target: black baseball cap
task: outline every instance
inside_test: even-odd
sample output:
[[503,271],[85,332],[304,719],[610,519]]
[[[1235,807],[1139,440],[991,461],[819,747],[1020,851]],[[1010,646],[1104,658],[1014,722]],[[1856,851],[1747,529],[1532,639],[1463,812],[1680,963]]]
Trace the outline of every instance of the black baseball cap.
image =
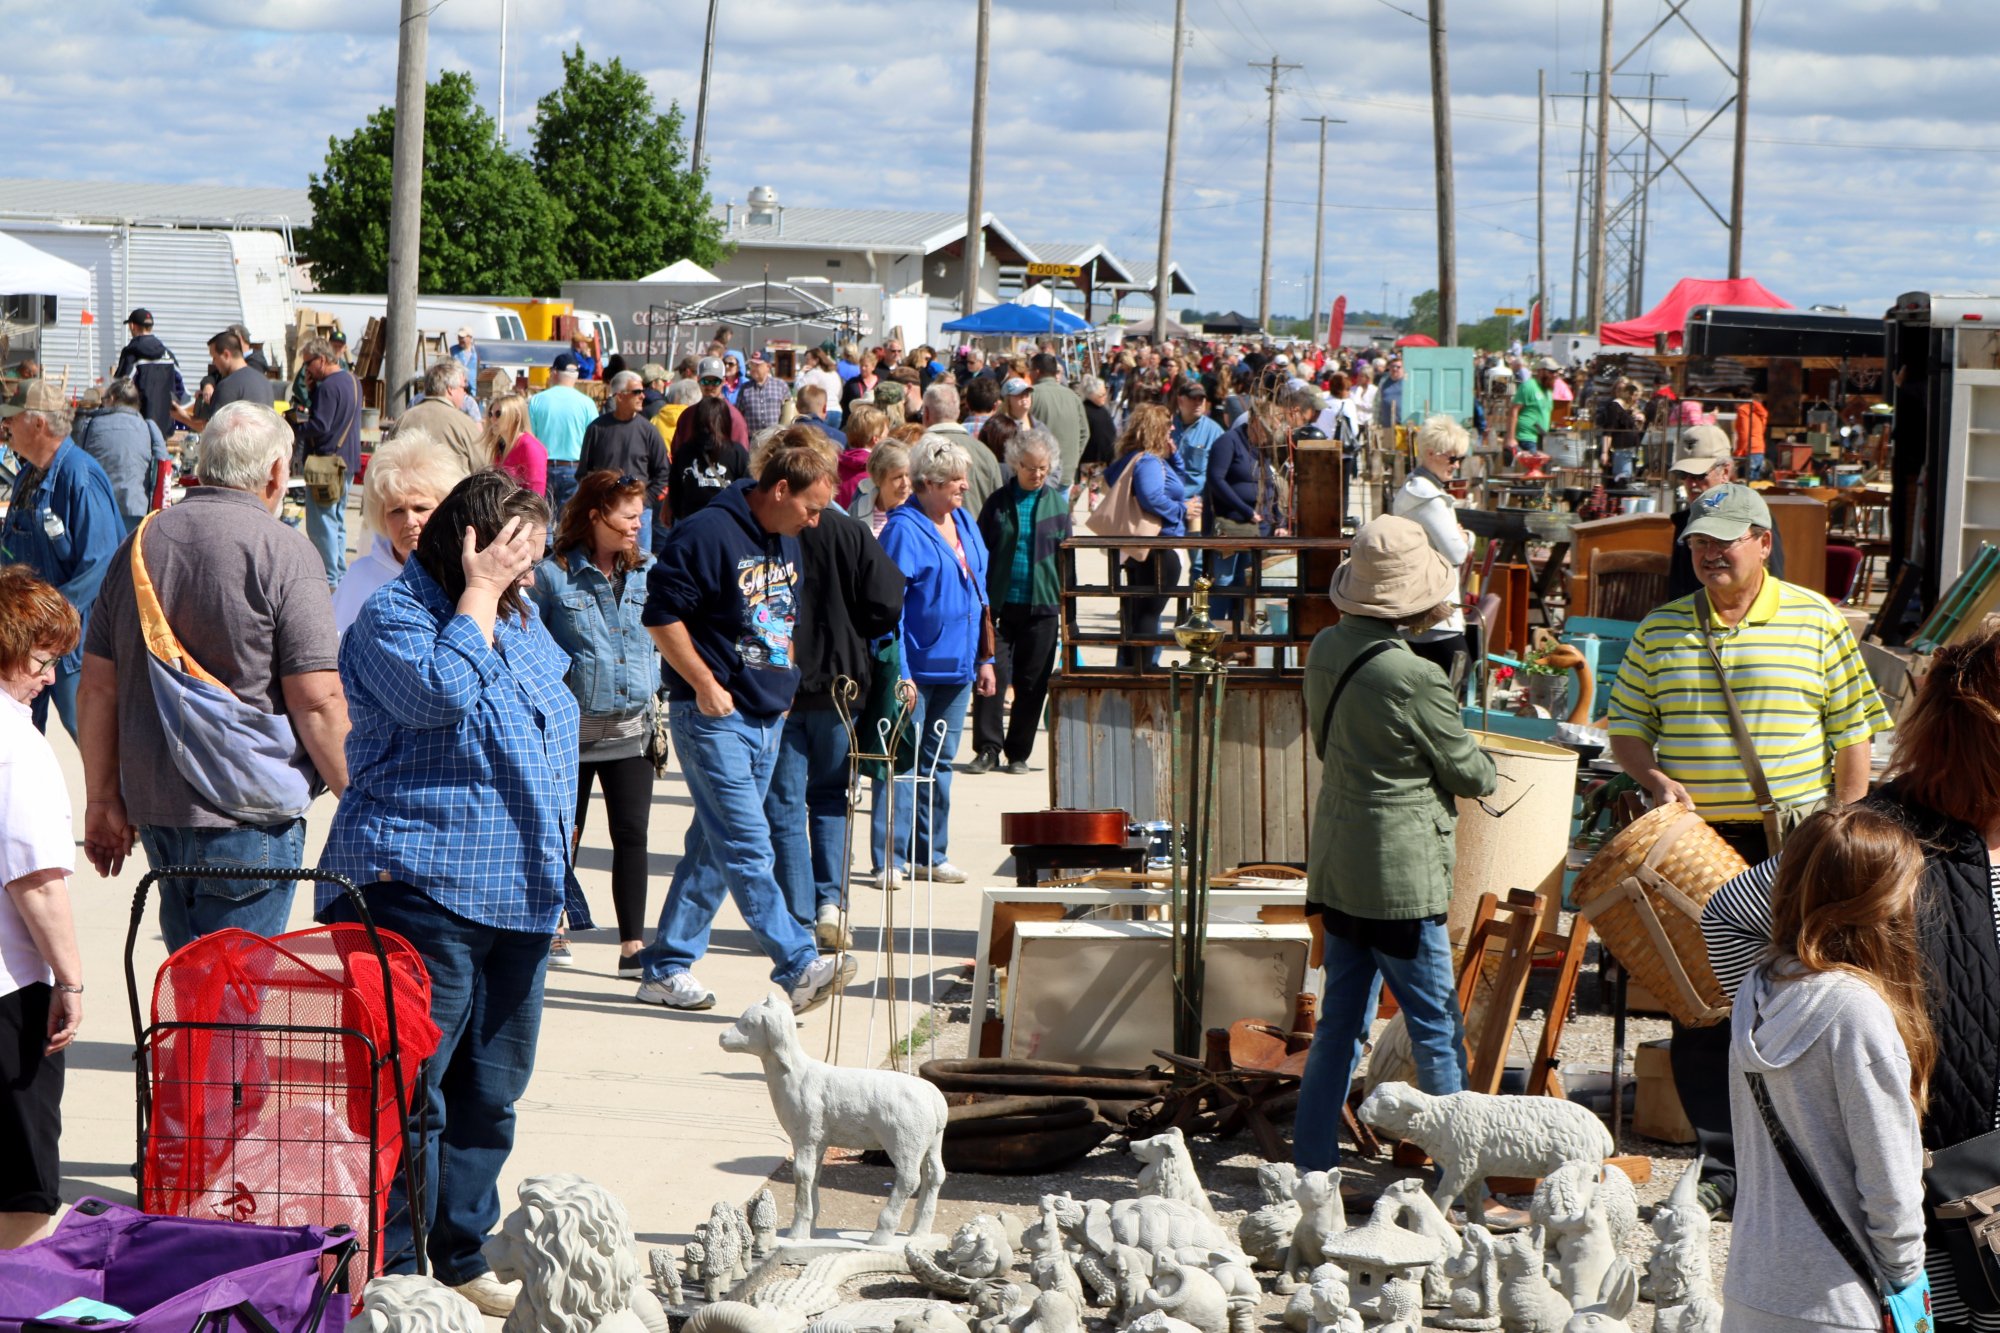
[[136,324],[146,327],[151,327],[154,321],[151,312],[144,308],[135,308],[127,317],[125,323],[130,324]]
[[1209,396],[1206,386],[1200,381],[1196,379],[1183,377],[1176,388],[1177,396],[1207,401]]

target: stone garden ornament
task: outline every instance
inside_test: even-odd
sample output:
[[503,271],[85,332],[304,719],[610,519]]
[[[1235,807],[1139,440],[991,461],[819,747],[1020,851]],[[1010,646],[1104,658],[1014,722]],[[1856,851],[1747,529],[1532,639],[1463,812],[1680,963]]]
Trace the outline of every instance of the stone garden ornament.
[[1544,1177],[1535,1191],[1530,1211],[1532,1220],[1544,1228],[1556,1286],[1578,1311],[1608,1299],[1618,1283],[1637,1278],[1618,1251],[1622,1238],[1636,1227],[1636,1197],[1629,1179],[1617,1166],[1570,1161]]
[[1712,1289],[1709,1262],[1709,1216],[1695,1195],[1703,1162],[1699,1157],[1681,1175],[1668,1199],[1656,1206],[1650,1223],[1657,1240],[1647,1264],[1647,1294],[1656,1304],[1655,1333],[1720,1333],[1722,1308]]
[[530,1177],[518,1186],[519,1205],[481,1250],[497,1279],[522,1283],[515,1305],[503,1324],[504,1333],[647,1333],[649,1325],[663,1328],[666,1322],[656,1299],[642,1287],[630,1226],[623,1205],[604,1188],[573,1174]]
[[386,1275],[371,1279],[363,1289],[360,1311],[345,1324],[346,1333],[484,1333],[485,1324],[481,1315],[464,1297],[430,1277],[413,1275]]
[[1246,1215],[1237,1225],[1240,1247],[1260,1269],[1282,1271],[1288,1270],[1287,1256],[1303,1210],[1295,1197],[1298,1175],[1296,1167],[1289,1163],[1264,1163],[1257,1168],[1257,1178],[1263,1205]]
[[817,1211],[816,1178],[825,1148],[883,1149],[894,1164],[895,1179],[869,1244],[888,1245],[895,1233],[906,1201],[915,1193],[917,1202],[911,1233],[921,1235],[930,1232],[945,1171],[941,1148],[948,1112],[942,1092],[925,1080],[895,1071],[840,1068],[809,1057],[797,1041],[796,1020],[785,998],[774,994],[751,1006],[719,1039],[723,1050],[756,1055],[762,1062],[777,1118],[793,1143],[796,1199],[790,1239],[810,1240]]
[[1399,1227],[1389,1220],[1395,1206],[1392,1200],[1380,1200],[1367,1225],[1343,1231],[1330,1238],[1324,1257],[1346,1270],[1352,1305],[1371,1323],[1388,1327],[1403,1322],[1414,1328],[1421,1325],[1423,1300],[1419,1274],[1442,1259],[1442,1248],[1437,1240]]
[[1475,1332],[1499,1329],[1499,1278],[1495,1267],[1492,1236],[1481,1225],[1471,1224],[1464,1229],[1460,1254],[1441,1265],[1453,1284],[1443,1312],[1432,1317],[1432,1322],[1441,1329]]
[[1462,1238],[1426,1193],[1421,1179],[1409,1178],[1394,1182],[1385,1188],[1378,1206],[1393,1224],[1437,1241],[1442,1259],[1426,1269],[1423,1277],[1424,1307],[1434,1309],[1446,1307],[1453,1287],[1453,1279],[1446,1269],[1458,1257],[1463,1247]]
[[1490,1095],[1465,1091],[1437,1097],[1404,1083],[1391,1082],[1379,1085],[1362,1103],[1358,1115],[1366,1123],[1423,1149],[1439,1166],[1440,1178],[1432,1199],[1446,1213],[1462,1197],[1469,1221],[1485,1223],[1486,1178],[1494,1175],[1543,1177],[1570,1160],[1600,1164],[1614,1152],[1609,1132],[1588,1108],[1556,1098]]
[[1144,1165],[1136,1184],[1140,1195],[1176,1199],[1194,1206],[1213,1222],[1219,1220],[1197,1175],[1182,1131],[1174,1126],[1161,1135],[1130,1142],[1130,1151]]

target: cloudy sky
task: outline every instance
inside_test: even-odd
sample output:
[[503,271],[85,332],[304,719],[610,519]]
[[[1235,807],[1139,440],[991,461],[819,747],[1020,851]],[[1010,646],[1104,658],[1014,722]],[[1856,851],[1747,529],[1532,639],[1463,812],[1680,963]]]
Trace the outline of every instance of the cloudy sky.
[[[1756,0],[1745,269],[1791,300],[1873,311],[1911,288],[2000,291],[2000,141],[1990,130],[2000,72],[2000,4],[1979,0]],[[1301,117],[1332,115],[1323,299],[1345,292],[1356,309],[1397,304],[1436,281],[1425,0],[1190,0],[1174,253],[1199,285],[1198,307],[1257,308],[1266,99],[1257,60],[1300,64],[1280,81],[1273,309],[1303,312],[1311,273],[1317,130]],[[14,54],[0,74],[0,175],[302,186],[330,135],[345,134],[394,93],[397,0],[69,0],[0,0],[0,25]],[[723,0],[708,132],[713,187],[719,200],[771,183],[787,204],[962,209],[965,196],[973,32],[973,0]],[[1160,196],[1173,0],[995,0],[987,205],[1024,239],[1101,240],[1128,258],[1152,257]],[[1456,143],[1461,319],[1524,303],[1535,273],[1536,70],[1547,69],[1552,92],[1579,92],[1577,71],[1596,60],[1599,0],[1451,0],[1449,22]],[[508,16],[507,127],[520,146],[570,44],[641,68],[660,100],[694,110],[704,0],[591,0],[563,5],[512,0]],[[1656,138],[1670,153],[1728,97],[1732,82],[1688,28],[1673,20],[1623,68],[1657,75]],[[1651,194],[1646,304],[1682,275],[1723,276],[1727,235],[1685,182],[1668,174]],[[430,67],[469,70],[490,106],[498,98],[501,0],[438,0],[431,20]],[[1579,103],[1552,101],[1548,175],[1548,266],[1554,312],[1567,310]],[[1728,212],[1730,124],[1727,114],[1678,158],[1695,187]],[[1736,0],[1688,0],[1686,11],[1717,49],[1734,61]],[[1668,13],[1664,0],[1617,0],[1618,57]]]

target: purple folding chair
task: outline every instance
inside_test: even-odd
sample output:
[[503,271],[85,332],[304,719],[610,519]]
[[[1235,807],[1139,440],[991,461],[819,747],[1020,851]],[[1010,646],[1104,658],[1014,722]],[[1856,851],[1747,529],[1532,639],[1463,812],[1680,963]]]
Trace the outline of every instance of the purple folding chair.
[[[350,1313],[350,1297],[337,1293],[359,1241],[349,1228],[275,1227],[220,1220],[150,1215],[96,1198],[85,1198],[65,1215],[49,1239],[11,1251],[0,1251],[0,1333],[320,1333],[340,1333]],[[106,1317],[42,1318],[46,1313],[76,1298],[86,1298],[130,1313],[129,1322]]]

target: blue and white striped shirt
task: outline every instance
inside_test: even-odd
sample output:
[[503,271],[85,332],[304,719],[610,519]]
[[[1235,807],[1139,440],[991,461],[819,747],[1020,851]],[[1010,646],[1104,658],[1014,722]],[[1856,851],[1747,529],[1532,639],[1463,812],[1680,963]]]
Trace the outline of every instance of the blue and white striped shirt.
[[[508,930],[550,934],[557,924],[570,855],[578,772],[579,710],[564,678],[570,662],[537,618],[498,618],[490,647],[471,618],[461,615],[414,557],[399,578],[372,595],[341,642],[340,666],[352,727],[346,746],[350,781],[332,824],[322,864],[365,885],[384,877],[412,883],[442,907],[475,923]],[[323,912],[336,890],[321,884],[315,907]]]

